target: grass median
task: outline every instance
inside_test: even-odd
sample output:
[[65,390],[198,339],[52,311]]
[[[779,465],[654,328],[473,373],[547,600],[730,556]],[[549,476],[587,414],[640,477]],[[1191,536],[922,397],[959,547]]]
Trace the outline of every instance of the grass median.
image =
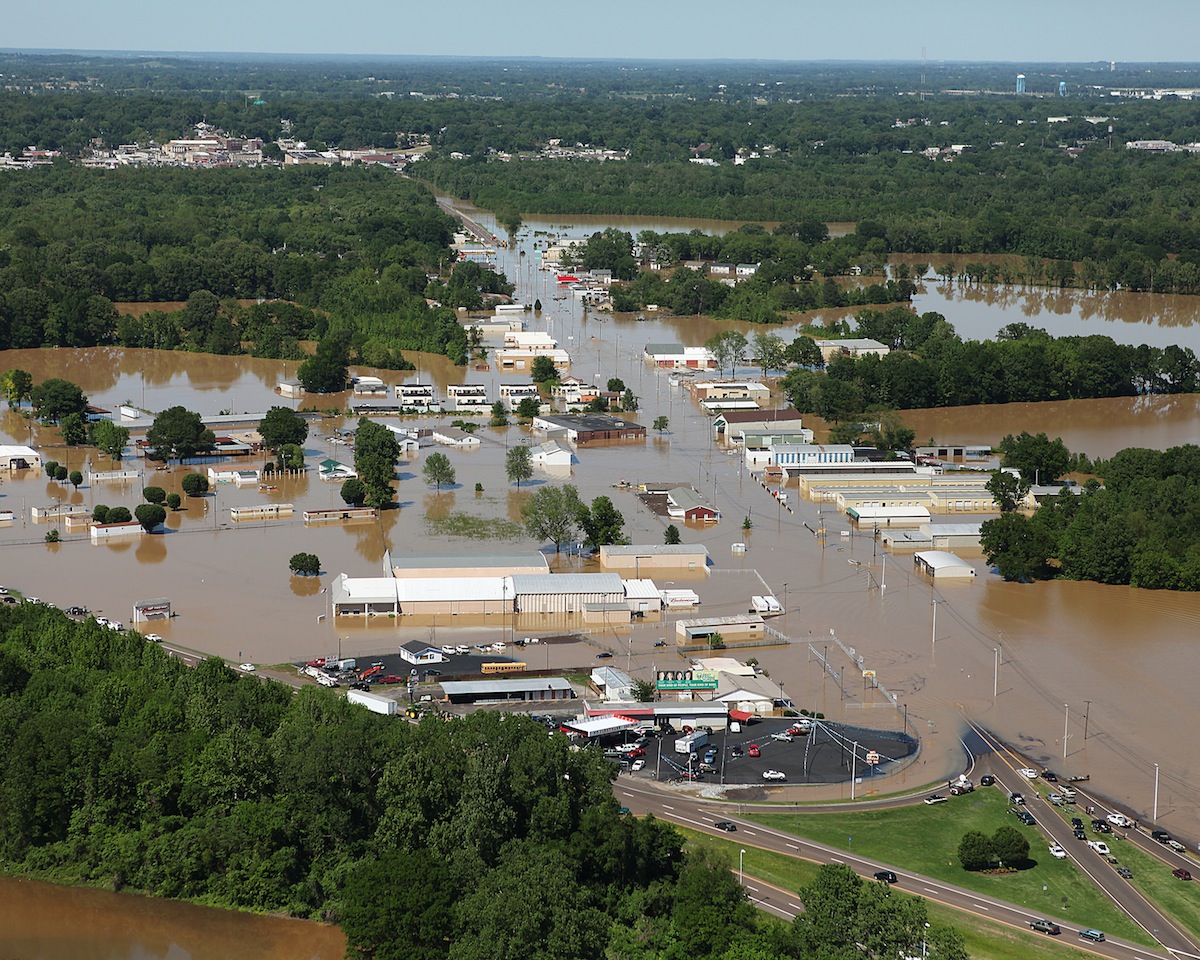
[[[930,921],[953,927],[962,935],[968,954],[975,960],[1064,960],[1079,956],[1070,939],[1061,941],[972,915],[929,901],[927,910]],[[675,826],[687,839],[688,846],[702,846],[722,851],[735,870],[740,850],[745,849],[744,866],[746,874],[786,890],[795,891],[815,879],[819,866],[809,861],[744,845],[738,841],[714,837],[698,831]],[[894,893],[903,896],[912,895],[895,886]]]
[[[746,819],[885,863],[898,869],[914,871],[992,897],[1019,905],[1048,919],[1101,929],[1112,936],[1152,947],[1154,942],[1070,861],[1051,858],[1046,839],[1035,827],[1026,827],[1009,814],[1007,800],[998,789],[984,788],[963,797],[951,797],[947,803],[855,812],[811,814],[748,814]],[[1016,827],[1029,839],[1031,865],[1014,873],[994,874],[965,871],[955,856],[962,836],[971,829],[991,834],[1004,825]]]

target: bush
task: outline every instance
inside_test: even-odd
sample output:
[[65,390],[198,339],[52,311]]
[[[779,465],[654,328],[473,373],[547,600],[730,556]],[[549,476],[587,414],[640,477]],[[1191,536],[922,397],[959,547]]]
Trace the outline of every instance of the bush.
[[994,850],[992,840],[980,831],[970,831],[965,834],[960,842],[957,854],[964,868],[969,871],[976,871],[986,869],[995,859]]
[[178,511],[181,506],[182,500],[179,494],[173,492],[166,495],[166,506],[172,511]]
[[56,528],[46,532],[44,539],[46,543],[58,543],[60,540],[60,535],[59,530]]

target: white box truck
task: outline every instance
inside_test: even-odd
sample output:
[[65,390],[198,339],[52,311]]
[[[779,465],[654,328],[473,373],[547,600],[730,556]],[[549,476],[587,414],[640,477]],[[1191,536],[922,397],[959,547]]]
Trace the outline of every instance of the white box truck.
[[347,693],[347,701],[361,705],[374,712],[385,715],[395,715],[397,711],[397,705],[396,701],[388,697],[363,691],[350,689]]
[[707,742],[708,734],[702,730],[698,730],[680,737],[675,740],[675,752],[679,754],[689,754]]

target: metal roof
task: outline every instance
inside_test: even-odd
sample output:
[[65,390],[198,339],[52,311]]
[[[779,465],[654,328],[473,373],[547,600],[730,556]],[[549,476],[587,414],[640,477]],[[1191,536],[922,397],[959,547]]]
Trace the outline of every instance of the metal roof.
[[397,598],[396,580],[390,577],[360,578],[351,578],[343,574],[333,580],[331,587],[333,603],[360,602],[395,602]]
[[692,555],[697,554],[708,555],[707,548],[701,544],[614,544],[601,546],[601,553],[606,556],[632,556]]
[[920,551],[914,554],[915,561],[935,576],[940,574],[952,575],[969,571],[969,575],[975,575],[974,565],[950,552],[933,550],[935,551]]
[[609,716],[605,716],[579,720],[569,721],[563,725],[588,737],[601,736],[626,730],[631,729],[637,725],[635,721]]
[[554,677],[528,677],[508,679],[468,681],[444,681],[440,684],[447,697],[456,696],[495,693],[507,693],[527,691],[554,690],[572,690],[570,682],[564,678]]
[[486,577],[462,577],[446,578],[428,577],[395,579],[397,597],[401,603],[472,601],[499,601],[510,598],[513,594],[507,589],[508,578],[501,576]]
[[566,593],[583,594],[609,593],[623,597],[625,592],[621,577],[614,573],[566,573],[562,574],[513,574],[511,578],[515,595],[542,594],[562,594]]
[[548,570],[549,566],[545,556],[538,552],[515,554],[474,554],[440,555],[422,554],[406,556],[398,556],[394,551],[391,555],[391,565],[397,569],[427,569],[446,568],[485,569],[498,568],[504,570],[536,566]]

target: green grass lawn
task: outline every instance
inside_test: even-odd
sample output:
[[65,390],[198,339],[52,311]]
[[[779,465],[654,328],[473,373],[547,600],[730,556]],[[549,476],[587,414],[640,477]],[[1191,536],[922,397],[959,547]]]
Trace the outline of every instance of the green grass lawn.
[[[1035,827],[1026,827],[1007,812],[1009,803],[998,789],[984,788],[964,797],[953,797],[945,804],[857,812],[810,814],[751,814],[746,818],[771,827],[964,887],[982,894],[1024,906],[1032,912],[1073,924],[1094,927],[1132,942],[1152,946],[1154,941],[1125,915],[1069,860],[1056,860],[1049,855],[1044,836]],[[956,850],[964,832],[977,829],[989,835],[1002,825],[1014,826],[1029,839],[1032,867],[1011,874],[995,875],[965,871],[957,861]]]
[[[1065,960],[1079,955],[1069,939],[1063,941],[997,923],[930,902],[927,906],[929,919],[933,922],[953,927],[963,936],[968,953],[975,960]],[[701,832],[677,826],[677,830],[686,837],[689,846],[700,845],[722,851],[736,871],[739,849],[745,849],[744,866],[747,874],[782,888],[795,891],[815,879],[819,865],[798,858],[741,845],[738,841],[712,837]],[[907,896],[911,895],[896,887],[895,894]]]

